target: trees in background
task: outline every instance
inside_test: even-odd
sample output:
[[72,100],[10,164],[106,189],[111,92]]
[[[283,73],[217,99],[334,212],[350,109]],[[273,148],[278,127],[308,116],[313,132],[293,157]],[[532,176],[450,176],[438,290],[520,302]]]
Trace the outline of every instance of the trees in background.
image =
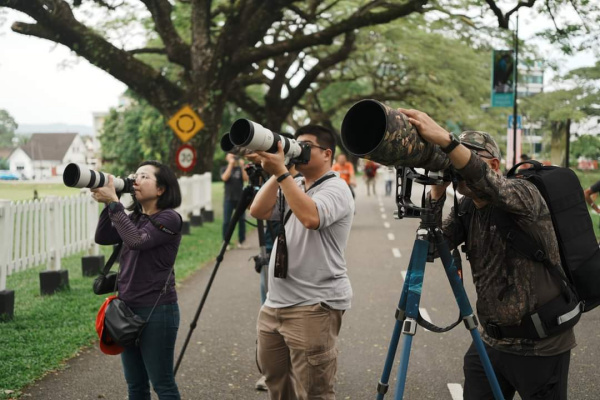
[[0,147],[7,147],[13,145],[13,139],[15,136],[15,132],[18,127],[18,125],[12,116],[4,109],[0,109]]
[[[16,32],[60,43],[126,84],[139,97],[155,108],[165,119],[171,116],[184,104],[190,104],[205,122],[205,128],[190,141],[197,148],[199,159],[194,172],[210,170],[218,139],[224,131],[221,124],[228,101],[235,104],[247,114],[278,131],[288,120],[293,125],[296,107],[302,99],[308,99],[310,90],[319,88],[319,81],[344,61],[361,57],[356,51],[358,35],[369,34],[376,26],[424,13],[430,22],[445,21],[444,34],[477,45],[478,32],[485,33],[498,28],[508,29],[510,20],[520,8],[539,6],[538,12],[557,16],[562,6],[574,6],[584,22],[598,18],[598,7],[595,2],[574,3],[570,0],[532,0],[516,3],[504,11],[496,0],[479,1],[429,0],[382,1],[378,0],[313,0],[303,1],[281,0],[140,0],[0,0],[0,6],[18,10],[33,18],[34,22],[13,22],[12,29]],[[595,35],[597,26],[590,23],[563,24],[556,18],[556,33],[548,32],[548,37],[558,43],[575,34]],[[168,157],[171,161],[179,142],[170,132]],[[463,93],[451,93],[458,107]],[[304,102],[305,111],[315,106]],[[430,96],[432,106],[436,105],[435,96]],[[425,24],[422,29],[433,29]]]
[[[562,79],[562,85],[569,88],[548,92],[544,92],[522,100],[521,107],[526,118],[530,121],[538,121],[541,125],[541,131],[545,133],[544,137],[546,152],[545,156],[549,156],[552,148],[559,151],[565,147],[551,144],[561,143],[564,139],[565,125],[567,121],[578,122],[590,117],[600,116],[600,61],[593,66],[575,69],[567,73]],[[570,150],[571,156],[575,158],[582,156],[597,159],[599,154],[596,147],[588,148],[596,143],[596,138],[582,136],[574,143]],[[578,132],[584,134],[588,132]]]

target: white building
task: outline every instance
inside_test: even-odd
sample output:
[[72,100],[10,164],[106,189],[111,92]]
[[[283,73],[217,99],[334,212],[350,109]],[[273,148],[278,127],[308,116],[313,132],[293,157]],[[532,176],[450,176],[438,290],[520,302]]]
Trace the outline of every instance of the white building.
[[78,133],[59,133],[41,134],[37,134],[33,134],[28,142],[14,150],[8,159],[11,171],[19,173],[27,179],[40,179],[63,175],[62,174],[67,164],[71,163],[86,164],[89,158],[85,144]]

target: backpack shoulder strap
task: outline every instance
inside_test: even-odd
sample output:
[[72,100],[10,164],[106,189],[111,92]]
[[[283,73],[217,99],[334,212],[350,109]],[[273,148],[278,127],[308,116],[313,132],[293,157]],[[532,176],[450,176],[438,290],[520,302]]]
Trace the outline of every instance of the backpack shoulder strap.
[[529,259],[542,263],[553,276],[569,286],[569,283],[566,277],[560,273],[560,266],[551,262],[547,255],[538,242],[518,226],[510,214],[501,209],[495,208],[492,217],[495,224],[499,230],[507,245],[511,247],[518,252]]

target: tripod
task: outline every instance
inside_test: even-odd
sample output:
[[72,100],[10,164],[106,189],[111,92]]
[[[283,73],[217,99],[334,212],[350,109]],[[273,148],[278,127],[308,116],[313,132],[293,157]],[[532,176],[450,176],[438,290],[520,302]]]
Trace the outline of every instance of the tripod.
[[[183,356],[186,350],[206,300],[219,267],[222,261],[236,226],[244,212],[248,208],[252,202],[261,185],[261,180],[265,181],[264,171],[259,167],[251,164],[245,168],[249,177],[249,184],[243,189],[241,197],[237,205],[229,224],[219,253],[216,259],[216,263],[211,274],[205,290],[198,308],[190,325],[190,329],[184,343],[174,369],[175,376],[182,361]],[[264,245],[264,231],[262,220],[257,220],[257,224],[259,232],[259,239],[262,251],[266,252]]]
[[[397,377],[397,386],[395,394],[395,400],[399,400],[403,398],[411,346],[413,337],[416,333],[417,323],[419,316],[419,306],[425,270],[425,262],[433,260],[433,255],[437,249],[457,303],[459,307],[461,317],[466,327],[470,332],[496,400],[504,399],[502,393],[483,343],[477,329],[478,323],[470,304],[449,249],[442,232],[438,227],[431,209],[414,207],[410,199],[410,193],[412,186],[412,180],[418,175],[404,166],[397,169],[397,181],[401,189],[401,193],[396,195],[398,202],[398,218],[421,218],[421,223],[417,230],[416,237],[400,299],[395,316],[396,321],[388,350],[383,372],[377,388],[377,400],[382,400],[389,387],[389,378],[401,334],[405,335]],[[428,184],[439,183],[427,177],[419,176],[417,182]]]

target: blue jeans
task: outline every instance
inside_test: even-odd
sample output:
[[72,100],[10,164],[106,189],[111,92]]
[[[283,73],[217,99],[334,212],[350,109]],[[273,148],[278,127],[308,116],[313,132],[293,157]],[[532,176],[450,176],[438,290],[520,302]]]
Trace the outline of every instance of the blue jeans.
[[[149,381],[160,399],[174,399],[179,400],[180,396],[174,374],[174,349],[180,320],[180,316],[178,304],[157,305],[142,333],[139,347],[135,346],[126,347],[121,356],[125,377],[128,387],[129,400],[151,400]],[[152,307],[131,308],[140,317],[147,319]]]
[[[225,241],[225,236],[230,223],[232,217],[239,202],[238,200],[224,200],[223,207],[223,218],[222,237]],[[238,235],[239,243],[243,243],[245,240],[245,233],[246,229],[245,222],[245,211],[241,216],[239,221],[238,228]]]

